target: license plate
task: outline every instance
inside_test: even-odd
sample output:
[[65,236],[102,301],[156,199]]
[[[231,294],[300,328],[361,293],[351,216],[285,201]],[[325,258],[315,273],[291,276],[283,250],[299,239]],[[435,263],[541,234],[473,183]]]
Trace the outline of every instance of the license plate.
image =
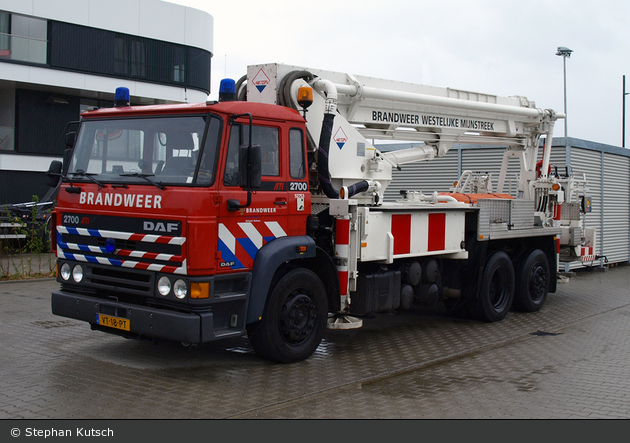
[[128,331],[130,331],[130,320],[122,318],[114,317],[96,313],[96,323],[100,325],[117,329]]

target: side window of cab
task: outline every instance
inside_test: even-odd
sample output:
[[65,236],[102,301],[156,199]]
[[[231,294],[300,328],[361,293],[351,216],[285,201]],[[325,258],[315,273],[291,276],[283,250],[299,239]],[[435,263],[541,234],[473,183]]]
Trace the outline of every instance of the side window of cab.
[[292,128],[289,132],[289,143],[290,165],[290,177],[294,179],[303,179],[306,175],[306,164],[304,144],[304,135],[302,130],[298,128]]
[[[261,126],[252,126],[252,144],[256,144],[261,146],[262,158],[261,172],[263,177],[280,177],[279,128]],[[249,141],[249,129],[248,125],[234,124],[231,129],[223,183],[226,186],[238,186],[239,180],[239,157],[238,159],[239,146],[248,145]]]

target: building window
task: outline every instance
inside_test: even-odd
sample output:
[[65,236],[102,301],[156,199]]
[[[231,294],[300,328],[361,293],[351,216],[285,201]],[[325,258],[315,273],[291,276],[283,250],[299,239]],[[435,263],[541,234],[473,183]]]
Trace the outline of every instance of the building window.
[[151,39],[50,20],[49,25],[49,56],[48,63],[49,67],[121,78],[138,79],[149,82],[186,87],[209,92],[210,80],[210,67],[211,53],[202,49]]
[[0,59],[5,59],[42,64],[47,64],[47,50],[48,46],[47,35],[47,21],[40,19],[13,14],[5,12],[0,12]]
[[9,58],[11,53],[10,48],[10,38],[11,38],[10,34],[11,30],[10,25],[10,21],[11,17],[9,13],[3,12],[0,11],[0,58]]
[[135,77],[146,78],[146,51],[145,42],[141,40],[137,40],[133,39],[131,43],[131,76]]
[[176,45],[173,49],[173,76],[172,80],[176,83],[184,84],[186,80],[185,77],[185,69],[186,65],[185,56],[185,52],[184,48]]
[[61,155],[65,148],[64,142],[66,124],[78,120],[80,99],[79,97],[46,91],[15,89],[15,151],[24,154]]
[[129,53],[127,41],[124,37],[116,35],[115,39],[114,54],[114,72],[116,75],[129,76]]
[[12,127],[0,125],[0,150],[12,151],[15,149],[14,144],[14,128]]

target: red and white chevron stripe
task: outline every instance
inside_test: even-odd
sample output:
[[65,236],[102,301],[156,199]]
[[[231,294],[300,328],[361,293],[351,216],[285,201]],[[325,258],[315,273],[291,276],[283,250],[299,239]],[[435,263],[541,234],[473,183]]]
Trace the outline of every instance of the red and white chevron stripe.
[[582,262],[587,262],[596,260],[596,255],[594,252],[593,247],[581,247],[580,253],[581,259],[582,257]]

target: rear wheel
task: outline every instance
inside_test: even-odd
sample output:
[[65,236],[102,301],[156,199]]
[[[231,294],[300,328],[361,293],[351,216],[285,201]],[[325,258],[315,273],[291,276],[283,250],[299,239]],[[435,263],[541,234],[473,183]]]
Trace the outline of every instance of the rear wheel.
[[540,310],[545,303],[549,289],[550,277],[549,263],[546,255],[542,250],[537,249],[528,253],[518,268],[516,289],[514,303],[515,310],[526,312],[534,312]]
[[275,362],[288,363],[303,360],[311,356],[319,345],[325,332],[327,316],[327,302],[325,289],[319,277],[313,272],[307,269],[295,269],[283,276],[271,291],[261,320],[247,327],[248,335],[251,345],[260,356]]
[[499,251],[494,253],[487,259],[483,273],[479,292],[477,300],[476,313],[476,317],[482,321],[493,322],[502,320],[508,313],[511,309],[514,297],[515,277],[512,262],[509,256],[505,252]]

